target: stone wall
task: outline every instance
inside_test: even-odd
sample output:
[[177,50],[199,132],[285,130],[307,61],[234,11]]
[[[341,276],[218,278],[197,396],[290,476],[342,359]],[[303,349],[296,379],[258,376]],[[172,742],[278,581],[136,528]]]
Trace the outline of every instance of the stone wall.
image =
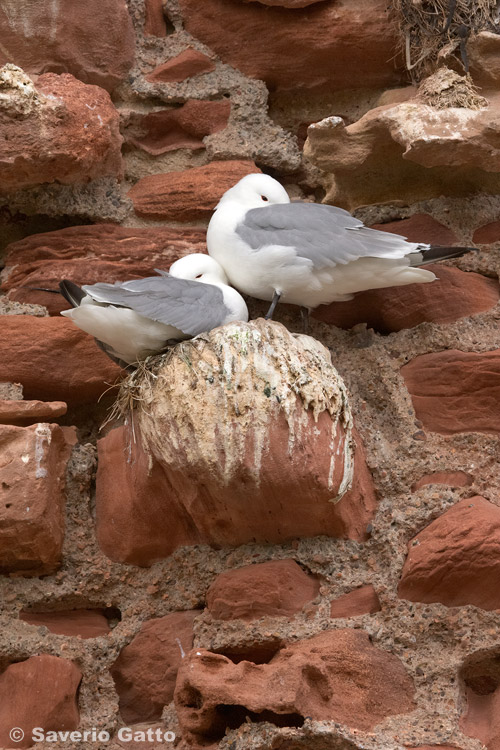
[[[465,35],[451,15],[433,75],[423,81],[409,75],[398,11],[405,3],[353,0],[113,0],[100,2],[0,0],[0,214],[2,266],[0,388],[0,747],[48,747],[48,740],[32,743],[30,730],[89,732],[87,738],[50,741],[57,748],[168,748],[162,732],[174,733],[179,748],[241,750],[500,749],[500,480],[498,474],[500,415],[499,251],[500,241],[499,37],[487,23]],[[261,170],[281,180],[292,197],[340,204],[371,225],[428,243],[476,245],[479,251],[434,267],[438,282],[369,292],[315,311],[310,333],[330,351],[339,395],[346,384],[355,430],[347,418],[330,446],[321,435],[335,423],[333,408],[315,410],[302,392],[285,418],[277,407],[267,413],[267,386],[260,388],[252,421],[240,419],[260,451],[258,469],[242,447],[228,482],[212,473],[205,452],[188,462],[169,447],[153,461],[130,425],[107,420],[122,373],[88,337],[59,315],[64,300],[34,287],[54,288],[63,277],[81,284],[143,277],[188,253],[204,251],[206,223],[221,194],[245,174]],[[227,401],[202,412],[180,358],[172,371],[184,408],[203,432],[225,424]],[[275,325],[255,324],[261,336],[274,336],[288,357],[294,345],[317,355],[301,337],[285,337],[302,329],[296,309],[281,307]],[[320,480],[334,443],[353,449],[354,477],[350,491],[340,493],[342,474]],[[250,300],[251,318],[262,316],[265,304]],[[12,727],[24,729],[25,739],[8,738]],[[132,726],[136,744],[118,731]],[[298,423],[290,449],[290,418]],[[339,503],[327,503],[334,484]],[[257,374],[244,388],[257,388]]]

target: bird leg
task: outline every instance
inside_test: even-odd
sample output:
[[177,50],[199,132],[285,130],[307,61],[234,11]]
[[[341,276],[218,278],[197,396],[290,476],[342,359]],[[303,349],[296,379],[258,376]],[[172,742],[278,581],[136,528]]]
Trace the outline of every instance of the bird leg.
[[309,308],[305,307],[306,306],[301,306],[300,309],[301,318],[303,327],[303,333],[307,335],[309,334]]
[[272,301],[269,309],[265,317],[266,320],[272,319],[276,307],[280,299],[281,295],[282,294],[274,290],[274,293]]

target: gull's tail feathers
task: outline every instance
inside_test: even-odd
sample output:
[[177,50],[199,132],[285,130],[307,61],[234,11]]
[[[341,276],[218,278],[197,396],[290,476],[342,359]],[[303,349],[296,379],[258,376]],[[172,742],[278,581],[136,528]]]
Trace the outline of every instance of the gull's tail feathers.
[[477,248],[471,247],[438,246],[429,245],[427,249],[423,248],[417,253],[410,255],[410,266],[421,266],[432,263],[438,262],[442,260],[457,258],[462,256],[470,252],[477,252]]

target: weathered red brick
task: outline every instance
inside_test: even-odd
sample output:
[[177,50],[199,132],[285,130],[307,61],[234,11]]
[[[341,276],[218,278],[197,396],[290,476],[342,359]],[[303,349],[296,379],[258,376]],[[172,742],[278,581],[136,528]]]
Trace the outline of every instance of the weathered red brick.
[[28,427],[0,425],[0,573],[13,572],[26,575],[38,575],[53,572],[60,565],[64,532],[64,515],[65,499],[64,492],[65,472],[69,451],[63,432],[58,425],[42,423]]
[[319,580],[303,571],[293,559],[271,561],[223,572],[214,580],[207,593],[207,606],[213,618],[222,620],[239,619],[248,621],[266,616],[289,616],[301,611],[305,604],[313,600],[319,592]]

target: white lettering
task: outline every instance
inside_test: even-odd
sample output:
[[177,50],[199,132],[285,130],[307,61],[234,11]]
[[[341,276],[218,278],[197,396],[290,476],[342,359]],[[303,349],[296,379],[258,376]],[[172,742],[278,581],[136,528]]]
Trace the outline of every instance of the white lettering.
[[44,729],[40,727],[34,727],[32,731],[32,738],[33,742],[42,742],[44,739]]

